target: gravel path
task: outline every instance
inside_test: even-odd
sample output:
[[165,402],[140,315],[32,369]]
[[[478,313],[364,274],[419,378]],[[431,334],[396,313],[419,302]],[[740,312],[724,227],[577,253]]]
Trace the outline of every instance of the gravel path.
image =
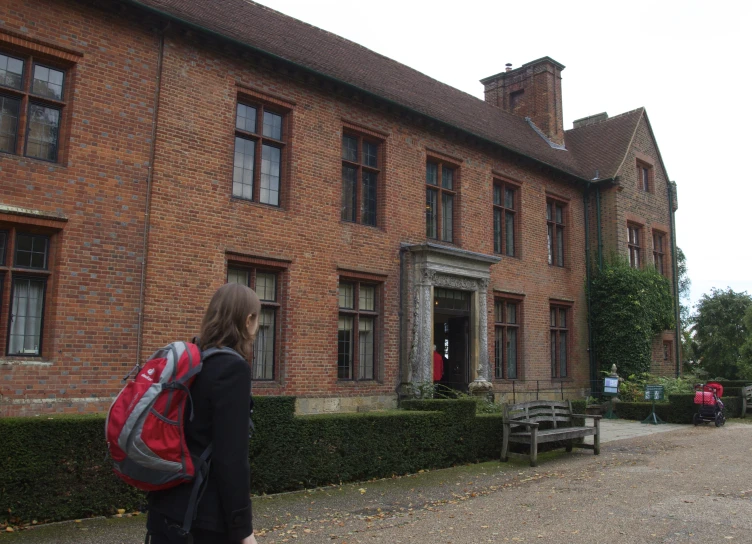
[[[606,443],[599,458],[585,450],[540,455],[538,468],[530,468],[524,461],[492,462],[424,473],[413,476],[254,499],[254,518],[259,544],[294,542],[311,544],[402,543],[484,543],[488,542],[585,543],[700,543],[733,542],[752,543],[752,481],[749,460],[752,456],[752,424],[731,422],[722,428],[685,426],[680,429]],[[0,536],[0,544],[132,544],[143,542],[144,516],[130,518],[99,520],[54,525]]]

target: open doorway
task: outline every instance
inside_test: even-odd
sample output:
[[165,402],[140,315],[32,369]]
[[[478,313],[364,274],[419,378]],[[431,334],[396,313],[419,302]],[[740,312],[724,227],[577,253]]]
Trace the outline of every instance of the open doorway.
[[436,349],[444,358],[444,373],[439,383],[443,386],[453,390],[466,392],[470,381],[470,371],[469,367],[470,353],[470,308],[471,292],[435,288],[434,293],[434,314],[433,318],[434,334],[434,342]]

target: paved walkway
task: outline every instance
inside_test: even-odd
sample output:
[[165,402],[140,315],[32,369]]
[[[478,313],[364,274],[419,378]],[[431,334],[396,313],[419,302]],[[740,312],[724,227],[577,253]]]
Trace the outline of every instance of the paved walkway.
[[[619,420],[603,421],[601,456],[582,449],[569,454],[553,452],[540,455],[538,468],[530,468],[525,461],[493,462],[433,471],[407,477],[339,486],[254,499],[254,521],[260,544],[299,542],[307,544],[407,543],[473,544],[491,542],[542,542],[551,544],[752,542],[752,483],[747,476],[752,443],[752,425],[733,421],[719,429],[709,426],[665,425],[655,426]],[[0,544],[132,544],[143,542],[144,516],[59,524],[0,536]]]
[[[601,419],[601,444],[617,440],[621,440],[639,437],[653,434],[681,429],[686,429],[687,425],[669,424],[664,424],[654,425],[633,421],[617,419],[611,420]],[[586,437],[585,442],[592,444],[594,437]],[[592,418],[588,418],[586,425],[592,425]]]

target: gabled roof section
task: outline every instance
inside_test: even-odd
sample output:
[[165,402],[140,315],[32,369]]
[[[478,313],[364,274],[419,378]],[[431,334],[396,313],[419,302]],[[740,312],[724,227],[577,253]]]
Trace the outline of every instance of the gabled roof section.
[[597,171],[598,179],[611,179],[616,176],[629,151],[640,120],[645,113],[644,107],[578,128],[571,129],[565,132],[565,141],[567,147],[573,155],[577,157],[579,171],[583,173],[587,179],[594,179]]
[[523,118],[516,116],[353,42],[248,0],[129,0],[134,4],[189,25],[221,36],[328,78],[335,80],[472,135],[582,179],[588,179],[593,176],[589,170],[581,170],[571,151],[553,148],[534,131]]

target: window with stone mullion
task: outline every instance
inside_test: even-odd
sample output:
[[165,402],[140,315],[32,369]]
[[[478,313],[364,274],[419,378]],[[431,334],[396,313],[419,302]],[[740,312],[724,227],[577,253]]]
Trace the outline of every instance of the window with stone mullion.
[[378,187],[380,171],[380,147],[378,143],[360,135],[345,133],[342,138],[342,193],[341,220],[373,226],[377,226]]
[[280,199],[282,179],[283,155],[285,146],[284,115],[270,110],[262,104],[255,105],[238,101],[236,112],[235,135],[235,147],[233,167],[233,183],[232,194],[235,197],[280,207]]
[[665,247],[664,249],[665,238],[664,234],[659,232],[653,232],[653,249],[655,267],[660,274],[666,275],[664,262],[665,258]]
[[494,252],[500,254],[511,256],[515,256],[515,224],[517,207],[516,204],[516,195],[517,188],[502,182],[496,182],[493,187],[494,225]]
[[515,300],[497,299],[495,303],[495,375],[496,379],[506,379],[513,380],[518,378],[519,345],[520,339],[519,303]]
[[551,374],[552,378],[566,378],[568,374],[569,334],[569,308],[564,306],[559,306],[551,305],[550,310],[550,339],[551,361]]
[[259,326],[253,348],[253,367],[252,376],[254,380],[273,380],[276,372],[277,334],[278,315],[280,306],[277,293],[278,273],[270,271],[238,265],[230,265],[227,270],[227,283],[238,283],[254,289],[261,302],[261,312],[259,316]]
[[565,215],[565,204],[558,201],[549,199],[546,208],[547,230],[548,261],[549,265],[565,267]]
[[0,288],[0,303],[7,284],[10,289],[10,307],[4,310],[7,314],[7,333],[5,351],[8,355],[25,357],[42,356],[42,345],[44,337],[43,324],[47,283],[50,272],[49,254],[50,250],[50,238],[44,235],[26,233],[15,228],[0,232]]
[[355,281],[342,281],[339,286],[338,347],[338,380],[372,380],[376,378],[376,366],[377,358],[376,339],[378,315],[376,302],[377,290],[376,286]]
[[628,227],[628,249],[630,266],[634,268],[641,268],[641,228],[638,226],[629,224]]
[[426,166],[426,237],[449,242],[453,242],[454,236],[454,202],[456,194],[455,183],[455,175],[456,169],[437,161],[428,160]]
[[25,156],[51,162],[57,161],[60,149],[60,133],[63,111],[66,106],[66,70],[49,64],[45,61],[39,63],[35,57],[10,55],[0,51],[0,151],[15,154],[23,153]]

